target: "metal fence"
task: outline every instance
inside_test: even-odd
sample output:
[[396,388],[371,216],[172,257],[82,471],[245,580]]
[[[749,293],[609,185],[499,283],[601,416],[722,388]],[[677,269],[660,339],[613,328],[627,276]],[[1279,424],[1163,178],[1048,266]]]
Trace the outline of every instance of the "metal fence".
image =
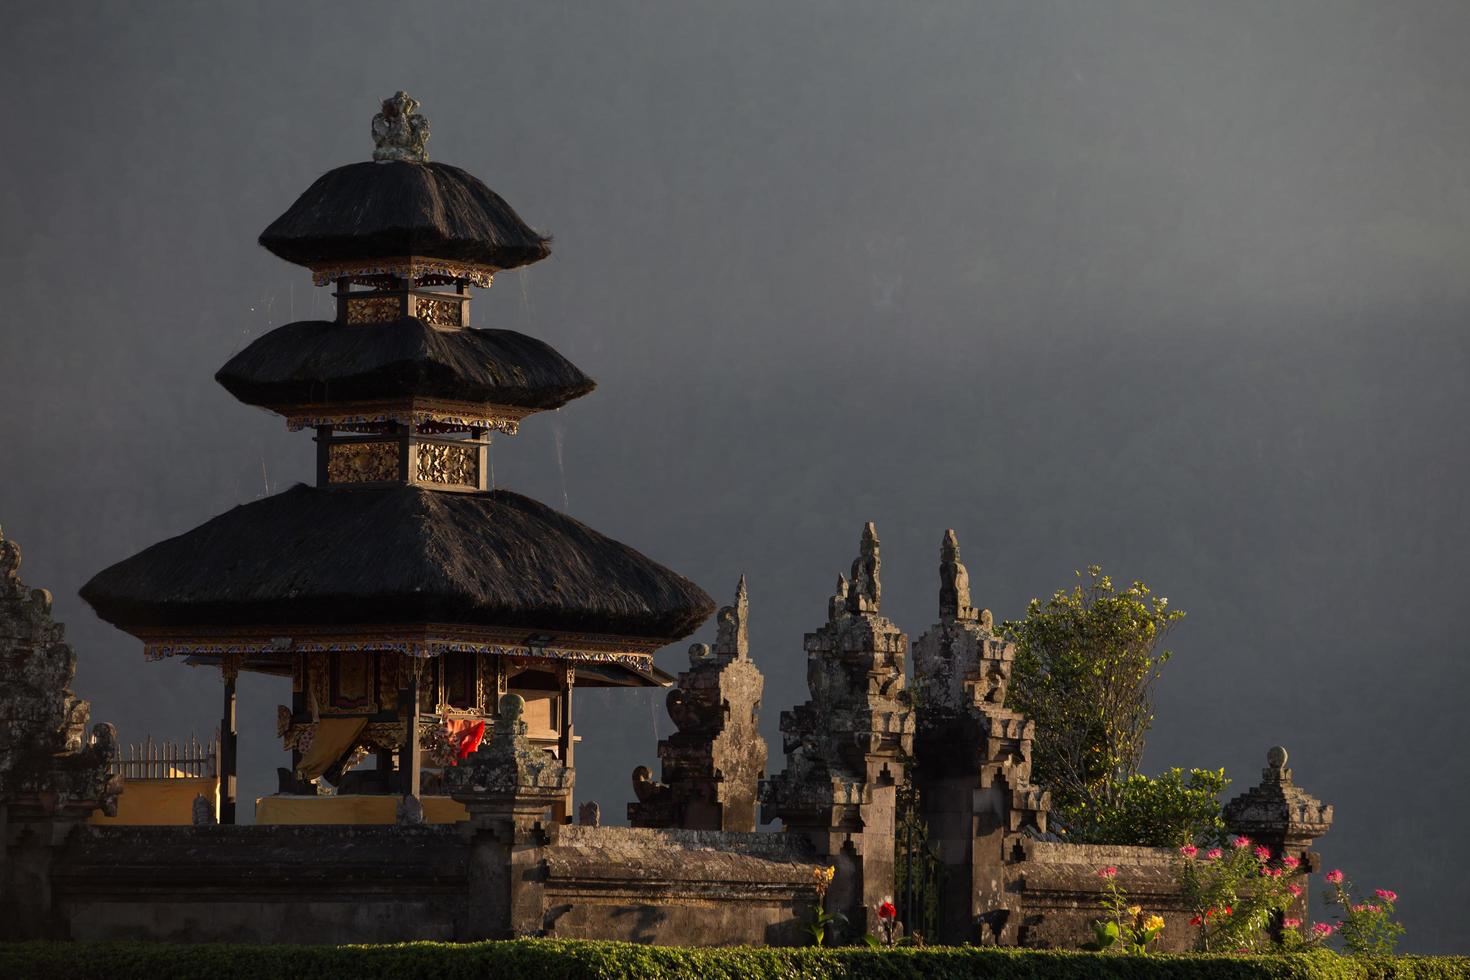
[[203,743],[191,735],[186,742],[156,741],[150,735],[143,743],[131,743],[125,746],[110,767],[112,773],[127,779],[212,778],[218,776],[219,741],[217,733],[213,740]]

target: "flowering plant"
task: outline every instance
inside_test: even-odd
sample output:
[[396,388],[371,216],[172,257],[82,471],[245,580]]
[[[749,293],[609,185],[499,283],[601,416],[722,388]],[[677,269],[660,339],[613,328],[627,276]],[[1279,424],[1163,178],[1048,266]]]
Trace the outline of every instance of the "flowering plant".
[[[1262,943],[1274,918],[1282,914],[1302,889],[1294,880],[1303,874],[1299,859],[1289,856],[1274,861],[1272,849],[1236,835],[1228,848],[1212,848],[1202,856],[1192,844],[1180,848],[1176,871],[1182,891],[1194,913],[1188,923],[1196,930],[1196,947],[1199,951],[1252,950]],[[1301,940],[1297,925],[1290,934]]]
[[1107,883],[1107,893],[1100,904],[1110,917],[1098,921],[1094,924],[1095,942],[1088,947],[1098,950],[1114,949],[1137,955],[1146,955],[1149,945],[1157,941],[1166,926],[1160,915],[1146,915],[1140,905],[1129,903],[1125,892],[1117,883],[1117,866],[1106,866],[1095,873]]
[[824,868],[820,867],[813,868],[813,879],[817,895],[817,899],[812,922],[806,927],[809,934],[813,937],[815,946],[823,945],[828,926],[837,923],[846,923],[846,917],[840,913],[829,913],[825,907],[826,896],[835,875],[835,865]]
[[1376,889],[1372,901],[1355,902],[1352,897],[1352,886],[1341,870],[1334,870],[1324,876],[1335,892],[1323,896],[1327,904],[1336,904],[1340,907],[1339,922],[1336,928],[1349,952],[1355,955],[1392,955],[1405,928],[1395,919],[1397,893],[1388,889]]
[[900,945],[897,936],[901,924],[897,918],[897,910],[890,897],[886,896],[878,907],[877,914],[881,935],[867,934],[864,938],[868,945],[874,947]]

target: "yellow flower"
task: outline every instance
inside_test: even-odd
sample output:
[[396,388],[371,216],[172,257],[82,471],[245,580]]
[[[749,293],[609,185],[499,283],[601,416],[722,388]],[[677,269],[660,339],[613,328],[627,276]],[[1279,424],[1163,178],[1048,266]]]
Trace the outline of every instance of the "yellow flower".
[[1130,916],[1138,916],[1142,912],[1140,905],[1132,905],[1127,908],[1127,911]]
[[1151,930],[1162,930],[1165,924],[1164,919],[1158,915],[1152,915],[1147,918],[1144,924],[1146,929]]

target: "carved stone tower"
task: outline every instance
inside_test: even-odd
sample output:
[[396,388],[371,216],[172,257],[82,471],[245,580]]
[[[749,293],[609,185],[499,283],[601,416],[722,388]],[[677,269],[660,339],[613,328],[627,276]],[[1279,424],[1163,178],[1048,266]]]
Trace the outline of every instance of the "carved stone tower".
[[972,607],[968,579],[954,531],[947,530],[940,548],[940,620],[914,644],[914,672],[919,704],[915,742],[916,780],[925,821],[940,860],[938,942],[953,943],[999,940],[1008,920],[1004,870],[1008,847],[1025,826],[1045,831],[1049,796],[1029,781],[1034,723],[1004,707],[1015,647],[995,634],[991,612]]
[[747,588],[741,576],[734,605],[722,607],[717,615],[718,633],[713,650],[704,643],[690,646],[690,669],[679,675],[677,685],[667,696],[667,711],[680,731],[658,743],[658,753],[662,766],[662,782],[653,782],[647,768],[639,765],[633,775],[638,802],[629,805],[629,820],[634,826],[736,831],[755,831],[758,782],[764,775],[768,749],[758,730],[758,715],[763,689],[763,677],[749,657]]
[[903,761],[912,750],[913,720],[905,687],[906,635],[880,613],[881,589],[879,543],[872,523],[863,529],[859,556],[852,565],[851,582],[839,577],[837,593],[830,599],[828,624],[805,637],[810,701],[780,715],[787,767],[763,786],[762,821],[781,819],[787,831],[807,835],[819,854],[839,869],[828,900],[828,909],[848,914],[850,932],[877,932],[876,909],[893,887],[896,786],[904,778]]

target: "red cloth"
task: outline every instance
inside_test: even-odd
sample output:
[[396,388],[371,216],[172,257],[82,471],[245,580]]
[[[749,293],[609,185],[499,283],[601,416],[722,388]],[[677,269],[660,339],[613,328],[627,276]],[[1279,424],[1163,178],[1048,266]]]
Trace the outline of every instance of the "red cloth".
[[454,765],[476,751],[484,737],[485,721],[455,720],[447,722],[448,741],[456,747]]

